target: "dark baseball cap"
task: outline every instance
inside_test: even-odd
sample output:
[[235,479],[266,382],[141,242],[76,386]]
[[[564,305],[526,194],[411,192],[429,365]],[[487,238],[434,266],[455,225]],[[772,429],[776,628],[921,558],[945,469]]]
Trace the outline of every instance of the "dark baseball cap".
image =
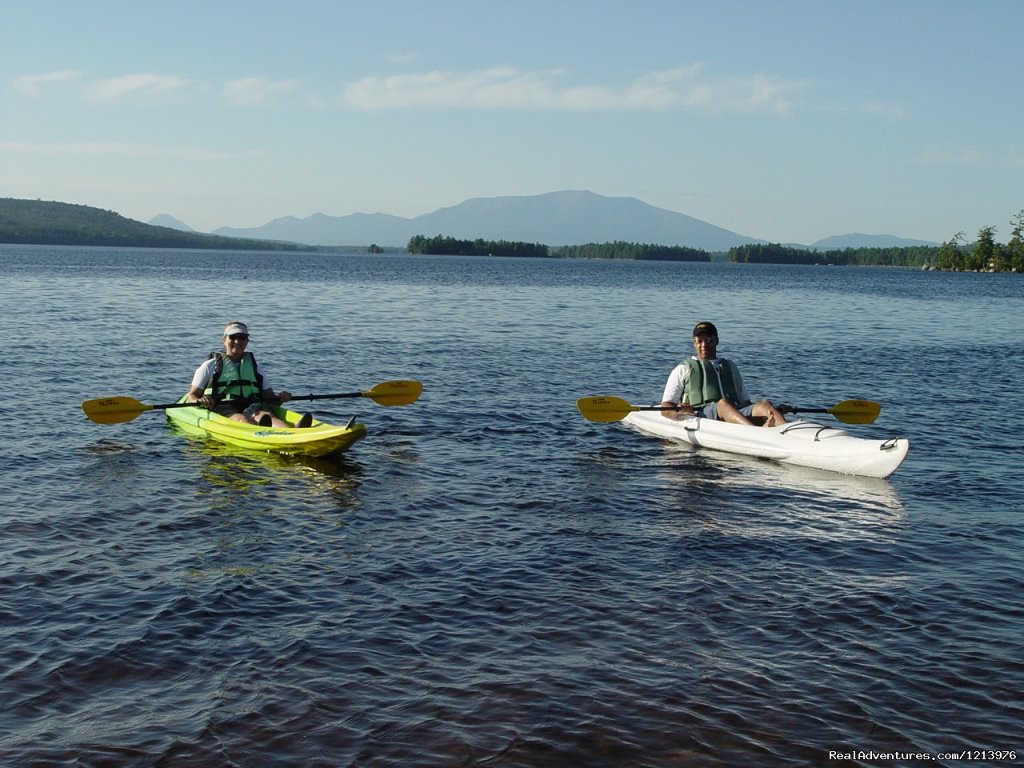
[[716,326],[710,322],[703,321],[698,323],[693,330],[693,336],[696,337],[699,335],[712,335],[717,337],[718,333]]

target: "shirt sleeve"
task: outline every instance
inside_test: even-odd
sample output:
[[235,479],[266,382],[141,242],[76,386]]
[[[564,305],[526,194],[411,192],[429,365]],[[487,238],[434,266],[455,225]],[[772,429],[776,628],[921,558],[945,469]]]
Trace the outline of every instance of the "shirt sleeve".
[[192,388],[197,389],[201,391],[206,389],[212,378],[216,363],[216,359],[212,358],[206,361],[197,368],[192,379]]
[[669,376],[664,389],[661,402],[672,402],[677,403],[681,402],[681,398],[684,390],[684,386],[689,373],[689,367],[685,364],[680,364],[673,369]]

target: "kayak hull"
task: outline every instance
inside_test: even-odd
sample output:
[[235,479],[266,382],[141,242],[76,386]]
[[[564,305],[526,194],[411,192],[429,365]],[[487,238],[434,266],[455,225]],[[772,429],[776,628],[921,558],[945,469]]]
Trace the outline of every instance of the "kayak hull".
[[880,440],[856,437],[841,429],[804,420],[792,421],[776,427],[753,427],[697,417],[674,420],[665,418],[659,411],[633,411],[622,420],[641,432],[697,447],[774,460],[780,462],[853,475],[881,478],[888,477],[902,464],[909,450],[909,441],[903,438]]
[[[240,422],[201,408],[189,407],[177,407],[166,409],[168,421],[183,432],[191,436],[211,439],[243,449],[289,455],[320,457],[343,452],[366,435],[366,428],[363,424],[353,423],[343,426],[331,425],[314,419],[313,424],[306,428],[291,428],[267,427]],[[277,407],[271,407],[275,413],[290,424],[295,424],[302,414]]]

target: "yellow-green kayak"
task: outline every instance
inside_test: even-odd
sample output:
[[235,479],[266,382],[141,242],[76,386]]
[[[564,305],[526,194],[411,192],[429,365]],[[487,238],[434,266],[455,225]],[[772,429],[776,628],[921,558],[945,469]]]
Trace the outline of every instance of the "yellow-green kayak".
[[[234,446],[252,450],[290,455],[297,455],[318,457],[343,452],[356,442],[366,436],[367,431],[365,425],[353,422],[343,426],[328,424],[314,419],[311,427],[301,428],[266,427],[236,421],[202,408],[192,407],[175,407],[166,409],[167,420],[187,435],[210,438]],[[278,416],[290,424],[295,424],[303,414],[277,407],[272,407]],[[183,398],[177,402],[186,402]]]

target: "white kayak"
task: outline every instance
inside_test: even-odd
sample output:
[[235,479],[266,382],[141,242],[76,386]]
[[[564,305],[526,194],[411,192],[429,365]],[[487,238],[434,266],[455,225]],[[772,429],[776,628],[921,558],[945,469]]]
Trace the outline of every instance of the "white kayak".
[[682,418],[675,420],[665,418],[660,411],[635,411],[627,414],[622,420],[642,432],[689,445],[732,453],[770,459],[784,463],[867,477],[885,478],[892,474],[903,462],[909,450],[909,440],[902,438],[893,438],[882,440],[856,437],[841,429],[809,421],[797,420],[775,427],[757,427],[730,423],[698,417]]

